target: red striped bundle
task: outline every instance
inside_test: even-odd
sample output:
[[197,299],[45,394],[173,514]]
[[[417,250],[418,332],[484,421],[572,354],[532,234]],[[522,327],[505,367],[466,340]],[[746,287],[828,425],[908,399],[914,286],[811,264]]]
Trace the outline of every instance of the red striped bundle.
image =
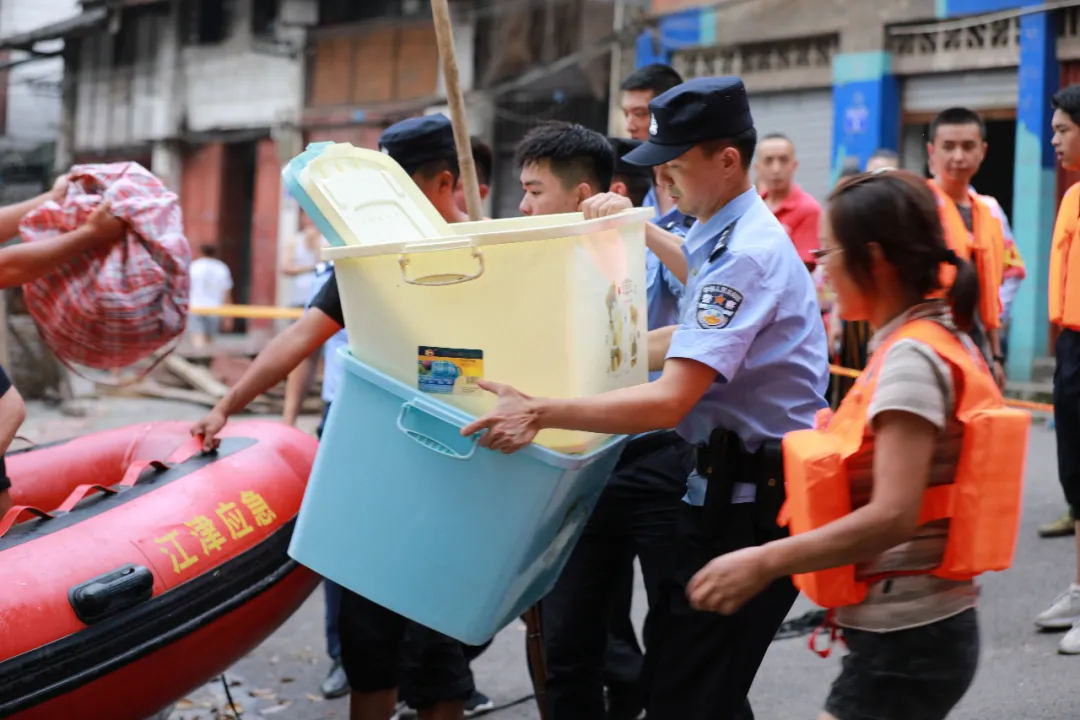
[[190,249],[184,233],[178,195],[168,190],[160,180],[136,162],[73,166],[67,195],[62,205],[50,200],[25,216],[19,227],[24,243],[66,234],[84,224],[93,210],[105,199],[111,203],[111,212],[129,226],[125,240],[82,255],[23,288],[27,307],[36,322],[44,342],[63,362],[101,370],[113,370],[132,366],[169,344],[183,333],[188,312]]

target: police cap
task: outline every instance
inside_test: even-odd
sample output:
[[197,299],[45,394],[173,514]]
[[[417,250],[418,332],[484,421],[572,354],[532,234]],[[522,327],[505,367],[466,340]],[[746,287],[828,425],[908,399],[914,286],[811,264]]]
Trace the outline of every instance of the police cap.
[[652,171],[647,167],[627,163],[621,158],[642,145],[642,141],[627,138],[609,137],[609,141],[615,154],[615,165],[614,174],[619,176],[630,177],[652,178]]
[[388,127],[379,138],[380,149],[387,153],[410,175],[426,163],[439,160],[450,160],[458,158],[451,121],[444,114],[432,114],[407,119]]
[[694,79],[673,88],[656,97],[649,103],[650,115],[649,141],[623,158],[626,163],[644,166],[655,166],[674,160],[699,144],[712,140],[732,138],[754,127],[744,83],[737,77],[705,77]]

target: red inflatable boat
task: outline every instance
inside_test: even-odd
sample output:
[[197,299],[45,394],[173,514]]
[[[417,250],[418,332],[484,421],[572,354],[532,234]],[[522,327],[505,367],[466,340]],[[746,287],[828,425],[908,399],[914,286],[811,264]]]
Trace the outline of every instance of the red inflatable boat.
[[105,432],[7,455],[15,507],[0,520],[0,718],[31,720],[145,720],[227,669],[279,627],[315,589],[320,578],[287,557],[289,540],[317,448],[314,437],[273,421],[249,421],[228,424],[217,452],[203,455],[184,422],[154,423]]

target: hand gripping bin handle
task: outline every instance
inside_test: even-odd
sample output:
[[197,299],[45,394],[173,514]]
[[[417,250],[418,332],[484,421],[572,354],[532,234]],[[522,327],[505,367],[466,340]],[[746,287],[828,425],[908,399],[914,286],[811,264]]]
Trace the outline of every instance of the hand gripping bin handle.
[[[469,461],[476,452],[479,440],[479,434],[470,439],[461,438],[460,431],[465,425],[444,410],[420,398],[416,398],[402,404],[396,423],[399,431],[427,449],[450,458],[463,461]],[[445,443],[431,436],[428,429],[423,431],[405,426],[410,415],[417,415],[419,421],[448,431],[452,438],[470,442],[470,448],[467,453],[461,453]]]

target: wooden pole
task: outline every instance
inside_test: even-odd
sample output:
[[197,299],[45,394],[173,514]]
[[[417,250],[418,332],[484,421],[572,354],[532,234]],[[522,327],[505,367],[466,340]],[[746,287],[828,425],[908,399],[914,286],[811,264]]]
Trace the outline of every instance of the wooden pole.
[[[483,212],[464,103],[454,45],[451,19],[447,0],[431,0],[434,22],[447,97],[458,155],[461,179],[464,185],[468,214],[471,221],[483,220]],[[532,674],[537,703],[541,720],[546,720],[547,716],[545,694],[546,674],[547,670],[541,635],[538,606],[533,606],[524,615],[527,631],[527,642],[532,661]]]
[[454,45],[452,25],[447,0],[431,0],[434,21],[447,98],[450,110],[460,169],[461,180],[464,184],[465,197],[470,221],[478,221],[484,219],[478,181],[471,146],[471,142]]

